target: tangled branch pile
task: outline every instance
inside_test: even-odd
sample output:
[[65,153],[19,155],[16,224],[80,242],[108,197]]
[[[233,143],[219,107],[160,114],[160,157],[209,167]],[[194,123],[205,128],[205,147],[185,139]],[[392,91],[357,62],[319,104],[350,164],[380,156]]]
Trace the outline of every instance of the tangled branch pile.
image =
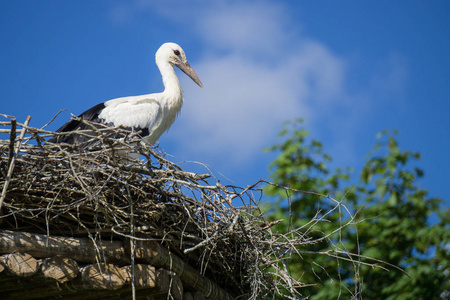
[[[48,142],[48,138],[69,133],[56,133],[9,121],[1,122],[3,136],[10,135],[7,139],[2,139],[0,146],[0,186],[3,190],[0,220],[2,229],[66,237],[88,237],[95,243],[101,240],[149,240],[156,241],[215,282],[234,297],[241,299],[264,299],[280,293],[291,299],[299,298],[303,283],[291,277],[283,260],[299,252],[302,245],[313,242],[304,231],[297,229],[285,235],[272,232],[271,227],[274,223],[267,222],[258,207],[261,191],[256,184],[247,188],[221,185],[218,181],[213,185],[207,180],[216,181],[210,174],[198,174],[184,171],[177,165],[168,160],[162,150],[140,142],[137,135],[126,130],[94,127],[75,133],[87,137],[86,145],[76,146]],[[123,154],[138,153],[146,159],[136,160]],[[22,141],[15,132],[26,132]],[[12,165],[14,172],[8,173]],[[330,257],[338,255],[334,251]]]

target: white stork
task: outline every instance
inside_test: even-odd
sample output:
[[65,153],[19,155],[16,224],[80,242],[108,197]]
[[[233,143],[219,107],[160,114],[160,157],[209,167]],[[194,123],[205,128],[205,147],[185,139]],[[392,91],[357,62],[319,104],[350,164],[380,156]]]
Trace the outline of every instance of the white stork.
[[[143,140],[151,144],[155,143],[164,132],[170,128],[181,109],[183,101],[182,90],[175,72],[174,66],[178,67],[198,85],[203,88],[202,83],[187,61],[184,51],[180,46],[174,43],[165,43],[160,47],[156,53],[155,58],[156,63],[160,71],[165,89],[162,93],[157,93],[138,96],[125,97],[114,99],[98,104],[82,113],[79,118],[96,123],[104,124],[109,126],[130,128],[132,130],[140,132]],[[89,138],[81,135],[72,134],[51,139],[52,142],[63,142],[73,144],[77,144],[85,141]],[[76,119],[72,119],[56,131],[59,132],[67,132],[82,129],[88,129],[88,127]]]

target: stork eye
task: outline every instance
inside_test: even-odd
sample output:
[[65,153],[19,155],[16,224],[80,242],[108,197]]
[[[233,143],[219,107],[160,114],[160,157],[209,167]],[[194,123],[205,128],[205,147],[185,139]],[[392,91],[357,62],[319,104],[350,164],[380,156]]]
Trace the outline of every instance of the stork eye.
[[180,51],[178,50],[173,50],[174,54],[178,56],[179,54],[180,56]]

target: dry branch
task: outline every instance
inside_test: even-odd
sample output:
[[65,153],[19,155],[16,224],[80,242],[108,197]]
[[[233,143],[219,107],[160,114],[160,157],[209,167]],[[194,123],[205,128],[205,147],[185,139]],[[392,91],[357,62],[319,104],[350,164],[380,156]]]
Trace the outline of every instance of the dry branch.
[[[22,130],[16,145],[14,147],[16,124],[16,120],[15,118],[11,120],[11,129],[9,151],[9,155],[7,164],[8,166],[8,172],[5,180],[3,186],[2,192],[0,198],[0,212],[5,198],[8,187],[14,168],[16,159],[26,131],[26,128],[22,128]],[[32,116],[28,116],[25,122],[25,126],[27,126]]]

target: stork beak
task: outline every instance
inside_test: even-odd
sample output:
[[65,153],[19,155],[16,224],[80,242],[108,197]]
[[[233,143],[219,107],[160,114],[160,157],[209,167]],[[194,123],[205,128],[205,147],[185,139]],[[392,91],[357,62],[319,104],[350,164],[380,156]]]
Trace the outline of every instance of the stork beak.
[[187,61],[185,62],[181,62],[175,65],[181,70],[188,76],[199,86],[203,88],[203,85],[198,77],[192,68]]

